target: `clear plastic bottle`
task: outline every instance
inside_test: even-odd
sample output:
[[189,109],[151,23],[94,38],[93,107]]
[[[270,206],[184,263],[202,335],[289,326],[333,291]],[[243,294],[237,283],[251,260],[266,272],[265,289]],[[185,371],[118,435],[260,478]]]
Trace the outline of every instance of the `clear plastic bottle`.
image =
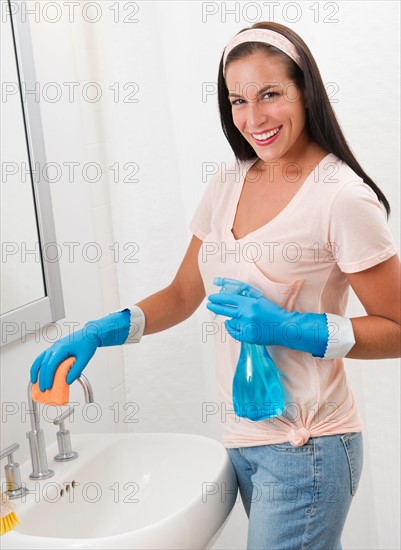
[[[279,416],[284,412],[284,393],[281,385],[279,373],[272,359],[264,345],[252,344],[241,341],[241,349],[233,381],[232,393],[234,409],[237,416],[256,421]],[[214,284],[221,287],[221,292],[236,294],[258,298],[264,294],[260,289],[234,279],[215,277]]]

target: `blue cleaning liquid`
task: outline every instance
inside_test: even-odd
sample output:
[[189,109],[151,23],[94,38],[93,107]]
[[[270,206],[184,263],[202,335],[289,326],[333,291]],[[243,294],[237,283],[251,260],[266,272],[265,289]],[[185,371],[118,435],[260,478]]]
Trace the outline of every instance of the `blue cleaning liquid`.
[[[233,381],[232,391],[234,410],[237,416],[247,418],[254,421],[280,416],[284,410],[284,395],[280,380],[279,373],[265,346],[242,342],[238,361]],[[213,282],[217,286],[221,286],[221,292],[236,294],[257,298],[263,295],[263,292],[255,287],[234,279],[216,277]]]

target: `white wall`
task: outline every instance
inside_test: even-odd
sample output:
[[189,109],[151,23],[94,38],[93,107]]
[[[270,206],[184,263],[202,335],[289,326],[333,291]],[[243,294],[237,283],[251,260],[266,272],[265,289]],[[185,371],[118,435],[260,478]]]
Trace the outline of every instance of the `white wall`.
[[[21,447],[15,458],[21,463],[29,457],[29,448],[25,433],[30,430],[26,399],[30,367],[36,356],[58,338],[68,335],[71,322],[82,325],[90,319],[96,319],[120,306],[113,258],[108,247],[113,241],[106,169],[102,178],[95,184],[89,183],[94,174],[89,171],[87,179],[83,173],[90,162],[99,162],[104,155],[103,148],[105,140],[101,123],[101,112],[95,110],[98,106],[83,99],[82,93],[84,82],[98,79],[93,67],[98,54],[91,40],[93,28],[84,26],[84,21],[77,19],[72,26],[65,17],[52,24],[39,8],[37,15],[25,16],[30,23],[37,74],[37,88],[42,116],[48,167],[52,162],[58,168],[49,168],[48,177],[53,180],[50,185],[55,221],[56,237],[60,252],[59,256],[66,317],[42,330],[27,335],[25,341],[15,341],[1,348],[1,449],[17,441]],[[84,408],[80,384],[71,385],[71,400],[80,403],[73,418],[66,421],[73,438],[74,433],[100,431],[126,431],[126,424],[116,418],[109,406],[116,402],[125,404],[125,389],[123,371],[123,357],[121,348],[107,348],[96,354],[85,371],[93,387],[97,407]],[[60,411],[56,409],[41,415],[47,443],[55,442],[57,429],[51,421]],[[96,242],[102,253],[100,260],[95,262],[95,249],[87,244]],[[77,163],[74,179],[70,181],[69,163]],[[61,92],[60,100],[52,102],[57,86]],[[64,83],[71,83],[75,93],[70,102],[69,87]],[[33,1],[28,8],[36,10]],[[20,11],[17,16],[24,17]]]
[[[102,1],[102,18],[95,24],[61,23],[41,27],[34,36],[40,79],[64,81],[98,81],[104,90],[102,101],[92,105],[85,101],[42,105],[49,156],[57,160],[100,161],[106,166],[101,184],[61,182],[52,187],[58,241],[100,242],[105,255],[97,265],[81,261],[61,262],[67,317],[82,322],[122,306],[132,304],[167,285],[176,272],[190,238],[188,224],[206,183],[202,171],[203,163],[229,162],[234,158],[220,126],[215,92],[202,97],[202,89],[215,90],[219,58],[228,40],[242,28],[269,17],[266,2],[139,2],[138,23],[122,22],[132,11],[128,3],[120,2],[119,23],[113,20],[112,2]],[[335,82],[334,106],[346,136],[358,160],[387,196],[394,210],[389,223],[396,240],[399,236],[399,109],[398,6],[397,2],[321,2],[319,15],[312,11],[313,2],[298,2],[303,14],[295,24],[289,21],[296,15],[292,3],[282,2],[275,9],[274,20],[291,26],[308,44],[320,68],[324,82]],[[143,338],[141,344],[123,347],[124,369],[122,373],[121,350],[100,349],[87,370],[106,415],[96,429],[129,429],[135,431],[169,431],[201,433],[219,438],[221,432],[216,417],[206,419],[201,415],[204,403],[217,401],[214,382],[214,360],[212,343],[202,343],[201,324],[207,317],[204,305],[188,320],[170,330]],[[349,549],[399,549],[399,360],[368,361],[346,360],[346,369],[364,419],[365,463],[362,479],[345,528],[342,547]],[[46,346],[31,339],[25,345],[12,344],[2,352],[2,399],[22,400],[25,391],[18,379],[22,368],[27,375],[32,358]],[[238,504],[215,548],[246,548],[246,517]],[[139,405],[138,424],[113,425],[107,417],[107,406],[117,398],[124,404],[125,400]],[[4,426],[6,435],[21,442],[25,431],[13,416]],[[347,311],[350,317],[365,314],[353,294]],[[116,263],[107,251],[116,242],[121,254]],[[122,180],[132,172],[133,162],[138,166],[137,182]],[[111,167],[119,163],[121,180],[114,182]],[[109,87],[119,83],[121,95],[117,102]],[[134,90],[132,82],[140,87],[132,97],[140,102],[128,103],[128,94]],[[339,22],[323,22],[325,17]],[[332,15],[333,6],[340,9]]]

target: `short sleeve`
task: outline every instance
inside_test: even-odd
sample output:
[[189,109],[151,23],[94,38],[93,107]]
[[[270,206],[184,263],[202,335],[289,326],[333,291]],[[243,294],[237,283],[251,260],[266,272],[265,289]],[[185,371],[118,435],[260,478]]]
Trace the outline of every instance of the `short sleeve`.
[[200,201],[197,207],[190,223],[189,228],[194,235],[203,241],[209,232],[210,234],[211,227],[211,223],[214,201],[216,184],[220,171],[219,171],[213,175],[209,181],[204,191]]
[[328,240],[333,255],[341,271],[348,273],[358,272],[367,269],[388,259],[397,253],[396,245],[388,224],[384,207],[379,201],[373,189],[362,181],[348,183],[336,194],[331,203],[328,219]]

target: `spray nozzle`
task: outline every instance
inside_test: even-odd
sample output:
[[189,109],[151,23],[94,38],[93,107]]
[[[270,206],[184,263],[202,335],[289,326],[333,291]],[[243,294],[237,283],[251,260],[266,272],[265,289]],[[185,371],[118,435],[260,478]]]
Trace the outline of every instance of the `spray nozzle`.
[[[213,281],[214,285],[222,287],[221,288],[220,292],[224,292],[232,294],[237,294],[250,297],[258,298],[263,295],[263,291],[255,287],[241,281],[235,279],[227,278],[215,277]],[[214,317],[215,320],[217,318],[217,314]]]
[[263,291],[255,287],[248,284],[235,279],[227,278],[215,277],[213,283],[217,286],[221,286],[221,291],[219,292],[224,292],[234,294],[239,294],[245,296],[257,298],[263,295]]

